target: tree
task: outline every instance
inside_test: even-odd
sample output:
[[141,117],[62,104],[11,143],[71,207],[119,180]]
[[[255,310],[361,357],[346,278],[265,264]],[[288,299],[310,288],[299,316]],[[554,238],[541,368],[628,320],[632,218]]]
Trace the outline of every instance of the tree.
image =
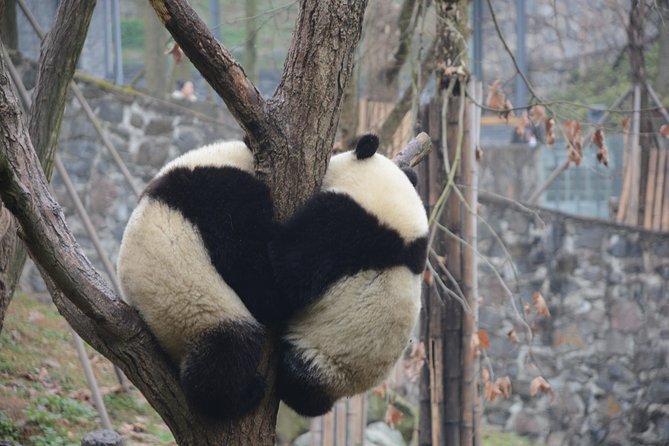
[[[87,32],[95,2],[80,0],[67,0],[60,3],[53,26],[53,30],[43,44],[40,56],[40,67],[37,84],[33,96],[33,102],[29,118],[29,130],[31,141],[48,180],[51,176],[53,161],[63,114],[67,89],[73,75]],[[26,258],[25,251],[17,233],[18,225],[12,217],[6,230],[0,237],[0,331],[3,324],[5,312],[10,302]],[[0,201],[0,213],[8,218],[8,214],[3,210]],[[6,75],[3,81],[7,82]]]
[[[93,268],[65,224],[63,213],[48,191],[47,178],[39,165],[32,141],[6,74],[5,63],[0,64],[0,197],[21,225],[21,236],[42,274],[58,309],[74,329],[91,345],[121,368],[162,417],[180,445],[273,445],[278,400],[272,388],[276,354],[274,337],[267,340],[263,365],[268,384],[267,396],[256,410],[239,420],[217,422],[205,419],[190,411],[180,388],[176,368],[169,360],[136,312],[119,299]],[[278,217],[284,220],[319,187],[336,131],[341,99],[351,70],[353,52],[359,40],[366,1],[347,2],[343,0],[316,2],[301,0],[296,27],[279,86],[273,98],[264,99],[229,52],[217,41],[185,0],[151,0],[151,4],[162,22],[189,58],[224,101],[247,135],[256,160],[256,172],[271,188]],[[74,0],[60,2],[59,16],[75,15]],[[69,28],[54,26],[51,35],[67,33]]]

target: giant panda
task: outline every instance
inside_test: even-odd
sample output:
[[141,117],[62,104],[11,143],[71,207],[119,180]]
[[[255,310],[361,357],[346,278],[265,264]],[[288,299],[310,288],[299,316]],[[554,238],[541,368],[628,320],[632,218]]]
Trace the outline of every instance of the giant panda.
[[266,331],[265,324],[273,324],[276,313],[272,278],[267,249],[274,222],[273,206],[268,187],[253,175],[253,155],[243,142],[223,142],[190,151],[165,165],[147,186],[129,220],[123,236],[118,259],[118,273],[124,297],[138,311],[160,343],[179,368],[180,379],[187,401],[200,413],[213,417],[231,418],[240,416],[254,408],[264,396],[264,380],[257,372]]
[[298,413],[307,416],[316,416],[326,413],[339,398],[366,391],[382,381],[405,348],[419,313],[421,281],[427,255],[428,223],[425,210],[415,188],[416,176],[410,168],[406,173],[384,156],[375,153],[380,142],[375,135],[363,135],[354,150],[333,156],[326,171],[321,189],[287,222],[270,244],[270,256],[279,286],[289,307],[295,309],[281,336],[281,356],[277,377],[277,387],[280,398]]

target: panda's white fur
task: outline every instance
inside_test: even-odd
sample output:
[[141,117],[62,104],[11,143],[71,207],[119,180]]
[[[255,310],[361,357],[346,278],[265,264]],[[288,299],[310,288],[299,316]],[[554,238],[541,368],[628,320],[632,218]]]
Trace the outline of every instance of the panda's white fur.
[[273,245],[271,253],[278,280],[290,304],[299,309],[288,323],[282,338],[282,356],[278,378],[279,393],[284,402],[303,415],[314,416],[327,412],[337,399],[365,391],[382,381],[407,345],[420,309],[421,274],[425,263],[428,226],[426,214],[419,196],[406,174],[391,161],[379,154],[373,154],[379,142],[372,134],[361,139],[356,150],[334,156],[330,161],[321,190],[290,220]]
[[[187,397],[196,410],[211,416],[234,417],[247,412],[259,402],[263,394],[263,382],[257,371],[265,329],[258,319],[272,313],[267,303],[271,285],[246,285],[251,277],[255,281],[270,269],[266,248],[272,222],[272,205],[267,187],[253,175],[253,155],[243,142],[235,141],[214,144],[188,152],[164,166],[147,187],[126,227],[119,254],[118,272],[125,299],[137,309],[158,340],[179,367],[182,384]],[[255,316],[249,308],[260,309]],[[238,283],[236,292],[230,284]]]

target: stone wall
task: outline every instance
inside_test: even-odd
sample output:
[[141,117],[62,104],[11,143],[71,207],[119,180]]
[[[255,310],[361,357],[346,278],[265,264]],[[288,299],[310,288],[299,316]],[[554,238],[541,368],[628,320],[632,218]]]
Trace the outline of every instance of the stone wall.
[[[222,139],[241,139],[241,130],[226,110],[212,104],[162,101],[120,89],[108,90],[82,83],[84,94],[101,121],[113,144],[126,164],[141,191],[162,165],[186,151]],[[137,198],[121,173],[76,99],[70,98],[64,115],[58,152],[98,232],[104,249],[115,266],[119,244],[128,219],[137,202]],[[101,272],[105,271],[68,194],[61,179],[56,172],[52,182],[56,197],[64,209],[68,223],[87,255]],[[46,288],[33,265],[29,265],[24,272],[21,284],[23,291],[45,292]]]
[[[513,397],[487,403],[485,417],[488,422],[553,445],[588,445],[669,444],[669,367],[667,355],[669,348],[669,236],[644,231],[596,220],[590,220],[523,206],[490,197],[482,197],[481,202],[483,214],[504,243],[516,269],[515,273],[504,251],[491,232],[483,226],[479,232],[479,250],[495,267],[515,295],[518,312],[522,314],[524,304],[532,305],[531,294],[540,290],[548,304],[553,319],[527,317],[535,336],[531,343],[501,283],[487,262],[480,260],[480,326],[491,334],[489,357],[496,376],[510,375],[513,385]],[[542,374],[554,388],[554,395],[530,396],[530,380]],[[513,329],[520,339],[514,344],[507,334]]]

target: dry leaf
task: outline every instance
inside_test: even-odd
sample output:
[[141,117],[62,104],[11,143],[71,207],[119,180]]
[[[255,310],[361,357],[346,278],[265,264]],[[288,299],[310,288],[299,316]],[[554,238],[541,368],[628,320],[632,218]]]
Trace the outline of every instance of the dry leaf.
[[382,399],[385,399],[386,392],[387,388],[388,387],[386,382],[383,382],[383,383],[376,387],[372,389],[372,393],[373,393]]
[[538,392],[542,392],[542,393],[546,392],[553,393],[551,386],[543,377],[537,376],[531,381],[530,386],[530,392],[531,396],[535,396]]
[[534,126],[537,126],[545,122],[547,117],[544,106],[539,104],[540,105],[535,105],[531,107],[529,113],[529,117]]
[[481,345],[480,339],[478,333],[473,333],[471,339],[470,343],[473,357],[475,358],[478,356]]
[[569,155],[569,160],[578,166],[583,158],[583,138],[580,131],[580,124],[575,120],[568,120],[564,123],[564,127],[568,143],[567,148]]
[[545,125],[546,143],[549,148],[555,143],[555,137],[554,132],[555,120],[552,118],[545,120]]
[[521,118],[518,122],[516,126],[515,131],[516,133],[519,137],[524,138],[525,136],[526,129],[530,127],[531,123],[528,112],[524,110],[521,114]]
[[629,115],[621,120],[621,123],[623,130],[624,133],[628,133],[630,129],[631,119],[631,118]]
[[173,57],[175,64],[179,64],[183,61],[184,54],[180,47],[177,43],[174,43],[165,53],[166,55],[170,55]]
[[488,350],[490,346],[489,336],[486,330],[482,329],[478,329],[478,336],[480,343],[481,348]]
[[392,429],[396,426],[401,423],[403,417],[403,413],[399,410],[392,404],[389,404],[386,411],[384,419],[385,423],[389,425]]
[[426,284],[430,287],[433,285],[433,278],[431,273],[429,270],[425,270],[423,274],[423,278]]
[[665,124],[660,127],[660,135],[668,139],[669,139],[669,124]]
[[507,376],[498,378],[495,382],[495,385],[501,392],[503,396],[507,399],[511,398],[512,390],[511,379]]
[[404,362],[404,369],[406,377],[408,378],[410,382],[415,382],[419,377],[425,361],[425,346],[423,342],[413,343],[413,347],[410,355]]
[[507,334],[508,339],[513,343],[518,343],[519,341],[519,339],[515,331],[515,329],[511,329]]
[[609,152],[605,142],[603,129],[597,129],[594,133],[591,142],[593,144],[598,148],[596,155],[598,162],[608,167],[608,154]]
[[545,300],[541,293],[537,291],[535,291],[532,296],[533,304],[537,313],[538,314],[545,317],[545,318],[550,319],[551,315],[548,308]]
[[525,303],[524,306],[524,312],[527,318],[528,317],[531,315],[531,308],[529,304]]
[[490,382],[490,372],[487,367],[483,367],[485,368],[482,368],[482,381],[485,385],[486,384]]
[[483,159],[484,155],[484,153],[480,147],[480,146],[477,145],[476,150],[476,161],[480,161]]
[[512,112],[513,107],[510,101],[507,99],[505,94],[502,90],[502,84],[501,80],[497,79],[489,86],[488,98],[487,96],[486,106],[490,109],[497,112],[499,116],[504,118],[508,121],[509,116],[514,117],[513,110]]

